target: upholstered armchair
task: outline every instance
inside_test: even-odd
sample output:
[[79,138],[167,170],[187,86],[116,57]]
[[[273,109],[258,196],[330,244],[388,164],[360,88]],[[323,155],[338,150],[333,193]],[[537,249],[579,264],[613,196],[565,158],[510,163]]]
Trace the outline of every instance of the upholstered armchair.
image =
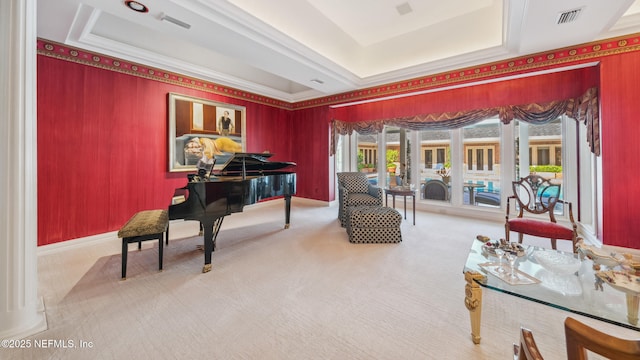
[[[524,234],[551,239],[551,247],[556,250],[556,239],[572,240],[574,253],[578,238],[577,233],[577,225],[574,220],[571,203],[560,199],[560,185],[551,183],[547,180],[537,175],[530,175],[512,183],[513,193],[507,200],[505,230],[505,237],[508,242],[511,231],[517,232],[519,237],[518,242],[522,243]],[[568,212],[569,219],[571,227],[564,226],[557,223],[554,210],[559,205]],[[517,216],[510,218],[510,200],[516,200]],[[535,215],[549,215],[544,217],[535,217]]]
[[346,227],[347,208],[353,206],[367,205],[372,206],[382,206],[382,189],[371,184],[368,180],[366,174],[358,172],[343,172],[337,173],[338,183],[338,192],[339,208],[338,217],[342,227]]

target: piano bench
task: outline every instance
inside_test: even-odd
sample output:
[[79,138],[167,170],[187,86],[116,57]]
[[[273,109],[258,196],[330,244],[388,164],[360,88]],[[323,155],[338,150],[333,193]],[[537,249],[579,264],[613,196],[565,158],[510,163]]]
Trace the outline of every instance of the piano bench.
[[122,239],[122,280],[126,280],[126,274],[128,247],[129,243],[138,243],[138,250],[141,250],[141,241],[152,240],[159,240],[159,270],[161,271],[163,267],[163,241],[165,238],[168,245],[169,231],[169,222],[167,210],[145,210],[134,214],[118,232],[118,237]]

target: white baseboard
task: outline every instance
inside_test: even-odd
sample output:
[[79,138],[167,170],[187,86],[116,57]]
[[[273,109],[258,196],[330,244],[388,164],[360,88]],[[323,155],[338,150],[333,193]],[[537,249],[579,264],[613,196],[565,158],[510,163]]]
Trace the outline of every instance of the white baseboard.
[[[46,245],[39,246],[37,249],[37,255],[39,256],[48,255],[71,249],[107,244],[114,247],[114,249],[120,249],[121,244],[121,240],[117,235],[117,231],[113,231],[105,233],[93,235],[81,238],[74,239]],[[329,202],[304,198],[292,197],[292,204],[297,204],[309,206],[330,206]],[[260,209],[260,208],[273,205],[277,201],[282,201],[282,199],[273,199],[248,206],[253,209]],[[182,220],[175,220],[171,222],[171,228],[175,224],[185,222]]]
[[21,339],[25,338],[32,335],[42,332],[48,329],[48,324],[43,297],[39,297],[37,300],[38,302],[36,311],[37,311],[35,319],[33,323],[29,325],[25,328],[11,329],[7,331],[0,333],[0,340]]
[[81,238],[74,239],[51,244],[44,245],[37,248],[37,255],[39,256],[52,254],[67,250],[89,246],[94,246],[99,244],[103,244],[111,242],[115,244],[120,244],[120,240],[117,236],[117,231],[93,235]]
[[317,206],[321,206],[325,207],[330,206],[333,202],[324,201],[312,199],[295,197],[292,197],[292,204],[300,204]]

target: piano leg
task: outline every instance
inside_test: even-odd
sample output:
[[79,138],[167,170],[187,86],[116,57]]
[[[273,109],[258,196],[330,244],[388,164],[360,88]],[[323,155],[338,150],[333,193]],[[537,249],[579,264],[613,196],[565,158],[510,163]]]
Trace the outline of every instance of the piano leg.
[[285,227],[283,228],[288,229],[290,226],[290,218],[291,200],[291,196],[289,195],[285,195],[284,199],[285,201]]
[[211,271],[212,265],[211,263],[212,259],[212,254],[215,248],[216,239],[224,218],[224,216],[219,218],[208,220],[201,222],[202,227],[204,231],[204,254],[205,258],[203,270],[202,272],[205,273]]

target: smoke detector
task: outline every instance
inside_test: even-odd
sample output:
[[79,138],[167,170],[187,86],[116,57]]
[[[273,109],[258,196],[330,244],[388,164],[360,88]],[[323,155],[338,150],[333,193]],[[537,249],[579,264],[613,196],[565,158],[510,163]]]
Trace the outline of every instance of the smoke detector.
[[412,12],[413,10],[409,3],[407,2],[401,4],[396,6],[396,9],[400,16],[405,15]]

